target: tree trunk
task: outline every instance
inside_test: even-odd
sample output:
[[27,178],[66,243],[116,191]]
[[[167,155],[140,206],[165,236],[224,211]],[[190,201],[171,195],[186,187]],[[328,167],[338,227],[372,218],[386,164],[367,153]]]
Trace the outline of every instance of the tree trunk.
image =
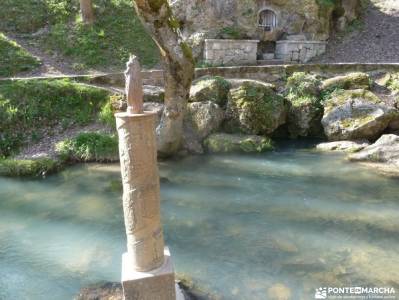
[[194,73],[194,61],[192,55],[191,49],[186,43],[182,41],[180,34],[179,22],[173,16],[167,0],[133,0],[134,5],[137,13],[157,44],[160,50],[162,63],[164,71],[165,85],[165,107],[161,121],[157,129],[158,147],[158,151],[161,156],[169,156],[175,154],[181,147],[183,132],[183,119],[189,95],[191,85]]
[[80,6],[82,19],[85,24],[92,25],[94,22],[94,12],[93,7],[92,0],[79,0],[80,2]]

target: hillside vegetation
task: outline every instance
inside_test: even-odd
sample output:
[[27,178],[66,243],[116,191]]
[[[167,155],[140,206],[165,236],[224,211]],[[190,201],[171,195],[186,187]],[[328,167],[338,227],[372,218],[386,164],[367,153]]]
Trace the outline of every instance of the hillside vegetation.
[[0,33],[0,77],[7,77],[14,76],[19,73],[33,70],[41,64],[38,59],[34,57],[28,52],[22,48],[15,42],[7,38],[4,34]]
[[95,7],[96,23],[92,26],[86,26],[82,23],[79,12],[79,2],[75,0],[2,0],[0,14],[0,31],[18,37],[33,47],[38,48],[48,56],[60,56],[68,58],[71,62],[73,69],[80,71],[90,68],[104,70],[119,70],[123,67],[131,52],[139,56],[143,65],[147,67],[154,66],[159,60],[157,47],[145,30],[135,13],[130,0],[100,0],[94,1]]

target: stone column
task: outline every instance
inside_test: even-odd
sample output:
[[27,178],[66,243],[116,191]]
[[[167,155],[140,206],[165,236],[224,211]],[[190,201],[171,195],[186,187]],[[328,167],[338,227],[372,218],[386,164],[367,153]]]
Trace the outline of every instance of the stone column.
[[155,129],[156,112],[143,112],[143,95],[140,65],[136,57],[131,57],[127,65],[126,78],[126,91],[128,102],[127,112],[115,114],[119,140],[119,146],[123,191],[123,202],[124,216],[127,239],[127,250],[122,259],[122,282],[125,300],[175,300],[176,298],[173,266],[168,248],[164,248],[164,242],[160,214],[160,187],[157,160],[157,151]]

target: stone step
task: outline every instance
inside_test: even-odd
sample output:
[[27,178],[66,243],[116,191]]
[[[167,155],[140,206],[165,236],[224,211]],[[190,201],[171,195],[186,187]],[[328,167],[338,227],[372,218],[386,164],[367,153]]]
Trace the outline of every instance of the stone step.
[[257,60],[257,65],[278,65],[287,64],[287,62],[282,61],[284,60],[276,59],[271,59],[269,60]]

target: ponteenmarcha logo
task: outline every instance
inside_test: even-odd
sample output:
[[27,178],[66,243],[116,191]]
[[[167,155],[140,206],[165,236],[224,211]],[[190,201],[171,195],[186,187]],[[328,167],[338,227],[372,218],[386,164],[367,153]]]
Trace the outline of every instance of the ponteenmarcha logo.
[[390,287],[361,287],[321,287],[315,290],[315,299],[396,299],[396,292],[394,288]]
[[316,289],[315,294],[315,299],[327,299],[327,288],[325,288],[319,287],[321,288]]

